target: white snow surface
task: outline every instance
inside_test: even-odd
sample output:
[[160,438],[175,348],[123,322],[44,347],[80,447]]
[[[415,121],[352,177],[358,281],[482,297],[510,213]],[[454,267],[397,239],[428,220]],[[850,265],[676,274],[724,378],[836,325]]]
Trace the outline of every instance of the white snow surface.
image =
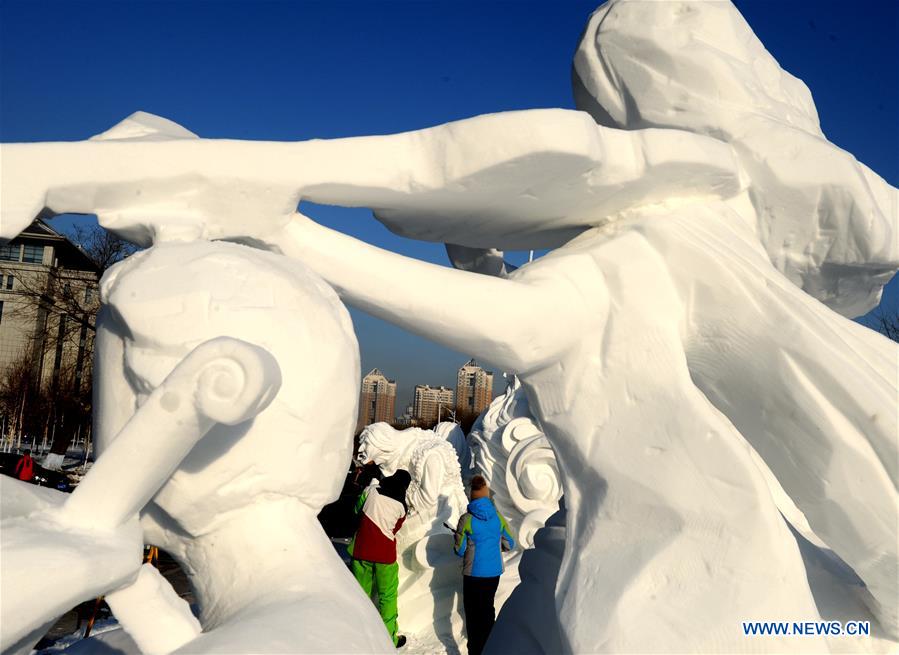
[[[202,139],[166,119],[139,113],[89,142],[2,144],[0,238],[13,238],[40,212],[95,212],[103,226],[150,248],[106,273],[97,335],[95,435],[100,458],[67,502],[2,482],[2,650],[23,653],[51,618],[80,601],[139,581],[141,541],[162,546],[178,559],[196,587],[202,632],[180,652],[392,652],[375,609],[343,566],[314,516],[337,495],[350,459],[358,399],[359,351],[343,301],[518,376],[530,412],[552,449],[566,507],[538,535],[521,568],[530,575],[496,626],[546,623],[549,638],[533,640],[522,652],[795,652],[888,651],[899,647],[899,445],[897,441],[897,345],[845,318],[870,308],[899,265],[897,191],[822,135],[808,88],[780,69],[730,2],[610,0],[591,17],[574,61],[578,111],[551,109],[492,114],[396,135],[287,144]],[[413,489],[422,512],[412,566],[446,555],[448,535],[431,534],[434,517],[459,515],[465,501],[457,452],[445,437],[424,445],[383,431],[380,454],[401,453],[425,481]],[[369,208],[394,231],[414,238],[446,242],[455,270],[401,257],[324,228],[295,211],[300,200]],[[864,618],[870,614],[875,637],[861,643],[813,637],[745,638],[740,622]],[[555,248],[517,271],[501,263],[502,248]],[[127,592],[159,607],[165,622],[187,617],[146,584]],[[140,643],[155,628],[126,600],[120,619]],[[458,599],[435,602],[429,626],[457,622]],[[171,648],[191,635],[173,630]],[[226,237],[255,246],[209,242]],[[531,464],[512,477],[529,479]]]

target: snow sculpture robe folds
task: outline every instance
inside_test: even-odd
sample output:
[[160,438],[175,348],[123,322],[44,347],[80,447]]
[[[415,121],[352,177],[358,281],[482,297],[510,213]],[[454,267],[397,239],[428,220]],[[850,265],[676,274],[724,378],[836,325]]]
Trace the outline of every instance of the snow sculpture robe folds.
[[[565,548],[554,589],[560,647],[567,652],[797,652],[847,649],[848,641],[777,636],[745,640],[741,620],[815,620],[842,606],[853,590],[839,584],[810,588],[808,547],[787,528],[767,483],[776,480],[828,554],[856,573],[877,634],[859,648],[899,635],[897,575],[897,345],[846,319],[876,304],[881,288],[899,267],[896,190],[822,136],[809,90],[777,66],[731,3],[611,0],[592,16],[574,62],[577,111],[538,110],[488,115],[399,135],[285,144],[200,139],[166,120],[140,114],[89,142],[3,145],[0,237],[12,237],[40,211],[94,212],[103,225],[139,243],[176,238],[233,238],[303,261],[350,303],[426,337],[518,374],[529,406],[555,453],[565,500]],[[220,511],[256,488],[253,466],[226,485],[221,500],[196,472],[215,461],[204,447],[177,472],[145,515],[145,531],[189,558],[218,526],[206,510]],[[298,199],[369,208],[392,230],[410,237],[447,243],[457,271],[410,260],[333,232],[294,212]],[[184,342],[161,317],[180,303],[160,301],[125,362],[138,374],[146,360],[153,375],[131,374],[99,395],[100,406],[151,392],[177,361],[162,362],[173,346],[182,357]],[[500,249],[556,248],[516,271],[501,263]],[[203,625],[223,630],[247,617],[214,603]],[[124,331],[111,337],[106,361],[122,361]],[[313,508],[337,490],[321,486],[303,507]],[[233,431],[223,437],[232,454],[244,441]],[[121,416],[100,426],[107,435],[121,427]],[[156,331],[170,339],[158,349]]]

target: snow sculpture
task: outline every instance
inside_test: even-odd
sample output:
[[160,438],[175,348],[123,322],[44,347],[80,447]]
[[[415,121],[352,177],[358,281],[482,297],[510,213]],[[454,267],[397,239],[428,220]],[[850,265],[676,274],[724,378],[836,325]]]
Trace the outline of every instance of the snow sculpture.
[[115,440],[70,497],[55,491],[32,488],[29,484],[3,476],[3,520],[0,534],[2,605],[0,648],[5,653],[27,653],[54,620],[79,602],[133,583],[141,568],[142,539],[136,516],[194,446],[220,425],[240,425],[265,410],[276,394],[281,383],[278,365],[268,352],[257,346],[231,338],[216,338],[186,349],[185,357],[176,359],[153,389],[147,389],[139,409],[119,424]]
[[[348,314],[331,289],[299,263],[235,244],[198,242],[161,243],[112,268],[102,279],[103,308],[98,319],[95,436],[100,459],[61,511],[34,526],[3,523],[3,643],[30,647],[37,637],[22,632],[94,595],[115,591],[107,598],[117,618],[144,652],[165,653],[182,648],[190,652],[390,652],[394,650],[379,619],[317,523],[316,513],[339,493],[341,478],[350,460],[360,360]],[[200,624],[154,569],[139,566],[142,542],[157,544],[173,554],[188,574],[201,608]],[[24,561],[35,561],[35,542],[45,542],[59,566],[39,577]],[[34,586],[43,580],[61,598],[48,607],[44,591]],[[315,384],[309,382],[306,363],[316,362]],[[57,554],[62,548],[77,549],[67,561]],[[134,518],[141,508],[143,535]],[[349,620],[355,630],[340,629]]]
[[396,430],[386,423],[376,423],[365,427],[359,438],[358,463],[376,463],[387,476],[402,468],[410,472],[412,480],[407,492],[408,516],[397,536],[398,559],[400,567],[398,605],[401,630],[416,634],[416,642],[434,643],[443,639],[452,643],[461,633],[459,586],[459,562],[452,550],[452,536],[443,524],[455,525],[468,503],[462,482],[460,466],[456,451],[452,444],[434,431],[415,428]]
[[[236,244],[197,242],[162,243],[115,266],[102,280],[103,305],[97,336],[99,379],[96,437],[99,453],[114,446],[115,427],[148,389],[152,389],[180,351],[211,334],[235,335],[258,343],[280,363],[283,379],[280,393],[255,420],[217,431],[215,444],[193,450],[144,510],[142,521],[146,539],[173,554],[189,576],[199,604],[204,632],[183,647],[191,652],[230,651],[333,652],[393,650],[382,624],[315,519],[322,506],[338,496],[343,475],[350,461],[359,371],[358,351],[348,314],[331,289],[301,264]],[[118,617],[141,645],[141,639],[120,611]],[[308,377],[309,362],[315,362],[315,380]],[[354,625],[352,632],[340,629],[348,621]]]
[[359,437],[357,460],[361,465],[372,462],[379,466],[384,475],[391,475],[399,469],[406,469],[413,476],[407,492],[407,500],[410,515],[401,531],[408,535],[440,525],[445,521],[458,520],[468,503],[461,479],[461,470],[455,447],[442,435],[438,435],[435,431],[416,428],[397,430],[386,423],[375,423],[365,427]]
[[[888,634],[896,632],[896,522],[896,497],[895,344],[827,310],[775,269],[760,233],[775,229],[757,212],[768,188],[722,133],[650,128],[620,131],[599,125],[588,129],[572,117],[537,112],[505,118],[569,126],[570,134],[555,141],[560,164],[548,168],[560,177],[530,176],[530,163],[548,164],[542,140],[497,131],[465,160],[483,162],[483,172],[456,178],[455,152],[496,115],[455,124],[437,179],[445,183],[443,196],[432,191],[434,176],[429,168],[414,169],[410,193],[391,202],[381,197],[376,216],[403,235],[485,249],[557,245],[563,234],[578,234],[544,258],[499,278],[464,270],[447,271],[376,250],[300,218],[265,238],[269,245],[309,263],[351,303],[458,350],[486,358],[520,375],[529,403],[556,452],[568,508],[568,542],[556,589],[563,644],[570,651],[734,650],[745,644],[738,625],[748,616],[819,617],[796,543],[780,516],[746,442],[757,450],[821,539],[859,574],[871,595],[871,608]],[[832,306],[861,311],[895,268],[895,189],[860,167],[842,169],[849,178],[821,178],[841,192],[821,195],[823,206],[799,203],[768,217],[802,225],[841,214],[833,199],[872,192],[856,201],[869,209],[869,230],[828,229],[829,251],[857,254],[860,261],[849,285],[841,268],[819,267]],[[656,11],[688,14],[724,34],[744,23],[732,5],[708,14],[705,3],[653,3]],[[730,80],[764,103],[754,71],[780,70],[766,53],[746,75]],[[782,250],[814,276],[821,258],[787,239]],[[760,647],[773,650],[826,648],[824,641],[771,638]],[[675,617],[682,607],[701,607],[703,628],[685,630]],[[501,158],[525,141],[533,145],[532,157],[520,156],[520,166],[504,168]],[[439,286],[458,301],[433,302],[414,291],[422,285]],[[505,182],[480,212],[478,196],[496,178]],[[669,73],[672,86],[702,84],[702,77]],[[659,20],[691,42],[689,27]],[[611,3],[621,17],[642,3]],[[792,147],[779,136],[766,144],[773,150]],[[817,146],[846,158],[822,138]],[[855,186],[856,174],[865,176],[867,187]],[[389,276],[392,298],[380,289]],[[361,271],[383,270],[382,280]],[[573,142],[591,145],[577,154]],[[632,630],[648,621],[654,630]],[[637,149],[621,143],[640,139]]]
[[551,516],[533,537],[533,546],[522,552],[516,568],[521,582],[512,590],[499,611],[498,618],[485,649],[486,653],[560,653],[564,651],[555,605],[556,585],[566,545],[566,515],[563,497],[560,502],[560,509]]
[[533,545],[534,535],[558,509],[562,490],[561,479],[553,451],[546,437],[530,415],[526,397],[518,379],[513,376],[504,395],[495,399],[474,424],[469,436],[474,457],[474,470],[485,477],[492,491],[492,498],[515,532],[522,547],[529,548]]
[[445,421],[437,424],[433,429],[434,433],[450,443],[456,452],[457,457],[460,466],[463,482],[470,477],[471,459],[471,454],[467,439],[464,432],[459,424]]
[[[863,580],[878,630],[898,634],[896,345],[828,309],[852,316],[872,306],[899,264],[896,190],[821,135],[811,97],[802,83],[781,70],[730,3],[613,0],[597,10],[585,33],[575,64],[578,106],[588,111],[540,110],[495,114],[393,136],[283,144],[203,140],[161,119],[141,114],[89,143],[3,145],[1,236],[14,236],[41,210],[96,212],[102,224],[137,242],[173,235],[241,239],[303,261],[332,285],[345,300],[394,323],[518,374],[530,408],[553,446],[565,493],[567,539],[555,589],[561,645],[568,652],[668,651],[827,650],[824,639],[759,638],[748,647],[739,627],[742,620],[815,620],[849,593],[836,582],[826,598],[812,595],[798,543],[777,510],[755,451],[819,538]],[[299,200],[377,208],[375,217],[406,237],[445,242],[458,271],[402,258],[326,229],[293,211]],[[548,255],[513,271],[501,264],[500,249],[556,248]],[[419,291],[441,287],[440,299]]]

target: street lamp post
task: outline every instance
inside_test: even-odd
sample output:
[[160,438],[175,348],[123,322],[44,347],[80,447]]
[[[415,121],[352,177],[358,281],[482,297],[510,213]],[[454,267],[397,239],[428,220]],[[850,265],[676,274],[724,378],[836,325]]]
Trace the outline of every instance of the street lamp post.
[[[451,409],[447,409],[447,415],[450,421],[456,423],[456,414],[455,410]],[[443,403],[438,403],[438,423],[440,423],[441,413],[444,408]]]

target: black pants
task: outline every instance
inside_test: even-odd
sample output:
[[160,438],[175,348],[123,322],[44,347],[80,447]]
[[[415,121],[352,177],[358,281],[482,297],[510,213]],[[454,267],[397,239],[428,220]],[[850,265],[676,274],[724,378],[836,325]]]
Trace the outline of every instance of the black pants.
[[495,615],[494,600],[500,577],[477,577],[465,575],[463,579],[463,604],[468,640],[468,655],[481,655],[495,621]]

